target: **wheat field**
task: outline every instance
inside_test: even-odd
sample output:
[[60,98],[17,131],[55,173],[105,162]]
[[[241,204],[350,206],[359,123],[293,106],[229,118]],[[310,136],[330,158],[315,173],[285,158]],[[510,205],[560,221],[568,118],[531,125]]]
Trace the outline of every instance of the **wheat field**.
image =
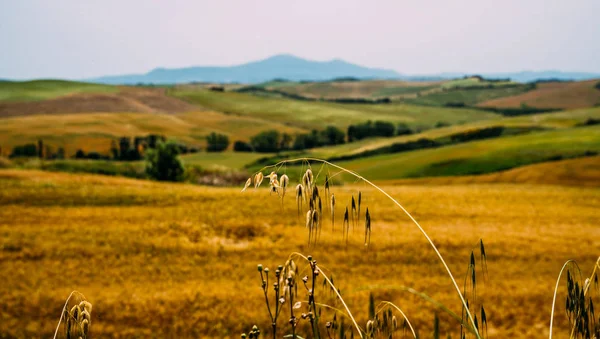
[[[0,277],[2,281],[0,333],[2,337],[48,338],[53,332],[66,296],[74,289],[84,294],[94,305],[93,336],[105,338],[194,337],[236,338],[255,323],[266,333],[269,323],[256,267],[259,263],[272,268],[283,263],[292,251],[313,255],[334,280],[361,326],[366,324],[369,292],[378,300],[388,300],[400,305],[423,337],[430,336],[436,309],[415,296],[402,291],[401,286],[410,286],[441,302],[460,315],[460,302],[431,248],[410,221],[381,195],[362,183],[331,187],[336,197],[336,222],[333,233],[327,217],[318,243],[309,249],[302,215],[298,217],[293,191],[282,201],[266,188],[240,193],[240,188],[211,188],[180,184],[167,184],[90,175],[76,175],[17,170],[0,170]],[[488,256],[488,277],[478,289],[488,313],[489,338],[530,338],[547,336],[554,283],[564,261],[575,258],[587,275],[600,251],[600,230],[597,223],[600,189],[536,185],[477,184],[441,186],[383,186],[417,218],[436,244],[459,282],[465,277],[470,251],[483,238]],[[351,232],[347,248],[341,234],[343,210],[359,189],[363,195],[363,208],[368,207],[373,219],[371,248],[364,249],[362,222]],[[442,335],[459,336],[459,324],[439,310]],[[555,321],[557,338],[569,329],[560,301]],[[298,172],[289,170],[290,186],[297,184]],[[320,296],[334,302],[324,291]]]

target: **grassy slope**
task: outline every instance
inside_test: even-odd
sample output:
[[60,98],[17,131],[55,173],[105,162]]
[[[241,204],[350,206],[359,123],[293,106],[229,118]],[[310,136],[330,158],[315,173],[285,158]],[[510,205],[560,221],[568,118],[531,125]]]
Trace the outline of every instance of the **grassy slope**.
[[271,89],[312,98],[325,98],[329,99],[342,98],[372,98],[389,97],[393,99],[409,95],[414,95],[419,92],[423,92],[435,88],[439,88],[440,82],[411,82],[387,80],[367,80],[363,81],[340,81],[299,83],[287,82],[271,82],[259,85],[267,89]]
[[252,117],[230,115],[214,112],[203,111],[177,114],[147,113],[93,113],[81,114],[49,115],[3,118],[0,127],[0,145],[5,156],[13,146],[36,141],[40,138],[53,147],[65,147],[68,154],[74,154],[79,147],[87,151],[97,151],[108,154],[112,140],[122,136],[138,136],[153,133],[163,134],[191,145],[203,146],[205,142],[205,136],[214,131],[229,135],[231,143],[235,140],[245,140],[261,131],[268,129],[275,129],[292,133],[304,132],[304,130],[284,125],[280,123]]
[[600,157],[596,156],[547,162],[524,166],[508,170],[482,175],[460,176],[434,177],[410,179],[388,180],[379,183],[387,185],[393,184],[398,185],[451,185],[495,183],[533,184],[577,186],[600,187]]
[[488,173],[549,160],[559,157],[567,158],[581,156],[589,151],[600,152],[600,126],[591,126],[543,132],[472,142],[433,149],[369,157],[339,163],[372,179],[395,179],[409,177],[460,175]]
[[600,105],[600,91],[594,87],[599,79],[586,81],[568,82],[542,83],[537,85],[537,89],[518,95],[501,98],[482,102],[479,106],[486,107],[519,107],[523,104],[533,107],[542,108],[575,108],[588,107]]
[[548,113],[514,117],[508,117],[491,120],[487,120],[460,125],[428,130],[417,134],[387,138],[379,138],[365,139],[354,143],[318,148],[305,152],[312,157],[325,158],[356,154],[366,151],[384,147],[397,143],[401,143],[425,138],[434,139],[446,137],[450,135],[466,131],[494,126],[544,128],[552,129],[569,128],[585,122],[588,118],[600,119],[600,108],[587,108],[554,113]]
[[79,82],[58,80],[34,80],[36,81],[14,82],[0,82],[0,101],[36,101],[50,99],[66,95],[80,93],[109,93],[118,91],[118,87],[114,86],[96,84]]
[[421,105],[436,106],[443,106],[450,103],[462,103],[468,106],[474,105],[478,103],[498,98],[502,98],[521,94],[527,92],[528,88],[524,85],[523,86],[513,87],[499,87],[487,89],[454,89],[446,91],[440,91],[414,98],[410,98],[405,100],[406,103]]
[[306,128],[314,128],[321,129],[328,124],[345,127],[352,123],[363,122],[367,120],[383,120],[395,122],[405,122],[411,125],[431,126],[440,121],[452,123],[491,119],[500,115],[473,109],[458,109],[423,107],[397,104],[381,105],[355,105],[299,101],[284,99],[265,98],[241,93],[218,93],[207,91],[177,89],[170,92],[172,95],[198,105],[218,111],[247,116],[252,116]]
[[[365,252],[360,232],[351,232],[350,248],[344,249],[339,231],[334,234],[325,226],[319,245],[307,250],[305,228],[297,218],[294,196],[286,197],[280,210],[280,200],[265,189],[240,194],[238,189],[215,189],[188,185],[166,184],[98,176],[9,170],[0,170],[0,277],[2,281],[0,337],[51,337],[66,297],[73,289],[82,292],[94,305],[92,328],[95,337],[236,338],[256,323],[267,337],[269,325],[256,266],[259,262],[274,270],[293,250],[313,255],[334,278],[353,314],[364,327],[367,319],[369,292],[373,292],[376,301],[391,300],[401,306],[421,333],[430,333],[434,308],[392,287],[406,285],[422,291],[460,313],[458,300],[443,269],[419,232],[382,196],[362,185],[363,206],[370,208],[373,222],[372,250]],[[467,266],[470,251],[481,237],[486,245],[489,273],[482,292],[487,312],[494,315],[487,330],[500,338],[530,338],[547,335],[548,313],[538,310],[549,309],[556,276],[566,258],[575,258],[586,273],[590,270],[600,248],[597,214],[600,203],[598,189],[519,185],[458,185],[437,187],[410,186],[384,187],[420,221],[438,246],[459,281]],[[440,312],[441,333],[459,337],[458,323]],[[353,189],[333,186],[341,215]],[[556,316],[556,337],[568,337],[567,317]],[[334,303],[319,282],[316,292],[320,303]],[[289,315],[286,307],[280,318],[280,326],[285,329]],[[333,315],[323,308],[323,322]],[[309,333],[305,322],[301,322],[301,334]],[[289,184],[295,184],[298,178],[292,176]],[[339,217],[336,230],[342,226]]]

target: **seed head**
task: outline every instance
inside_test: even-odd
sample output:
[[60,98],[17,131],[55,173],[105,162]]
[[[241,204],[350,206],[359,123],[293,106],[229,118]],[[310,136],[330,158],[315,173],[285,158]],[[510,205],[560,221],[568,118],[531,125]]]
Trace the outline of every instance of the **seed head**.
[[250,178],[248,178],[243,189],[242,190],[243,193],[251,184],[252,182],[252,179]]
[[88,319],[84,319],[81,324],[83,332],[84,335],[87,336],[89,332],[89,323]]
[[258,172],[255,176],[254,180],[255,188],[259,187],[260,186],[262,182],[264,177],[263,176],[262,172]]
[[373,333],[374,328],[373,328],[374,326],[372,325],[374,325],[372,320],[369,320],[367,323],[366,330],[367,328],[367,334],[371,336]]
[[80,302],[79,307],[80,309],[85,310],[90,314],[91,314],[92,310],[92,304],[89,302],[84,300]]
[[260,263],[257,267],[259,272],[262,272],[263,270],[263,265],[261,264]]

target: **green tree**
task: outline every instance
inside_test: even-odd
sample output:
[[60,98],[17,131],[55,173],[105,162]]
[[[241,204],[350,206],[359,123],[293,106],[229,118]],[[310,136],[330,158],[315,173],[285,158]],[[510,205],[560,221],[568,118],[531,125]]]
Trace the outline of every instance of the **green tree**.
[[408,135],[414,133],[406,123],[399,123],[397,126],[396,131],[396,135]]
[[206,150],[209,152],[220,152],[226,150],[229,145],[229,139],[227,135],[222,134],[218,134],[214,132],[211,133],[211,134],[207,136],[207,146]]
[[264,152],[266,153],[271,152],[275,152],[279,151],[280,141],[280,135],[278,131],[274,130],[268,130],[270,131],[265,131],[258,134],[251,138],[250,143],[256,152]]
[[345,133],[341,130],[338,128],[334,126],[327,126],[321,133],[325,144],[330,145],[332,145],[343,144],[345,140]]
[[171,141],[165,142],[159,141],[156,145],[156,149],[149,149],[146,153],[146,172],[148,176],[156,180],[163,181],[180,181],[183,179],[184,169],[183,165],[178,156],[179,152],[179,148],[177,144]]

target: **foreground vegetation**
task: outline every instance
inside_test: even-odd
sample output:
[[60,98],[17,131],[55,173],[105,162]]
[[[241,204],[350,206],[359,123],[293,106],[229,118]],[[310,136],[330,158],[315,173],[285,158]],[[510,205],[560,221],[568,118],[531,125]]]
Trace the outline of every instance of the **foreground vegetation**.
[[[257,262],[276,268],[294,250],[318,257],[320,266],[333,274],[336,283],[362,327],[367,322],[369,293],[379,300],[390,300],[402,307],[422,336],[431,335],[436,308],[400,288],[409,285],[460,312],[456,295],[430,247],[406,217],[373,190],[363,185],[337,187],[335,191],[339,216],[357,188],[363,193],[363,206],[369,206],[373,220],[372,247],[367,253],[362,246],[363,233],[350,231],[350,246],[346,249],[340,232],[342,217],[333,234],[326,226],[316,247],[307,248],[303,220],[298,218],[293,194],[282,201],[264,189],[240,194],[238,189],[221,189],[94,176],[0,169],[0,227],[1,237],[0,276],[8,292],[0,296],[3,316],[0,333],[10,337],[49,337],[53,332],[66,296],[74,289],[84,293],[94,306],[93,336],[106,337],[238,337],[255,323],[263,330],[270,327],[256,270]],[[526,338],[547,335],[554,283],[561,266],[568,258],[575,258],[583,269],[593,267],[600,245],[596,218],[600,202],[598,189],[521,185],[457,185],[449,186],[388,186],[386,190],[405,205],[432,237],[457,278],[467,271],[469,253],[482,237],[486,242],[489,272],[480,292],[489,315],[487,332],[494,337]],[[441,336],[459,337],[459,329],[455,320],[438,311]],[[556,312],[554,337],[564,337],[571,330],[563,313]],[[295,183],[300,172],[290,169],[291,185]],[[565,298],[562,286],[559,295]]]

